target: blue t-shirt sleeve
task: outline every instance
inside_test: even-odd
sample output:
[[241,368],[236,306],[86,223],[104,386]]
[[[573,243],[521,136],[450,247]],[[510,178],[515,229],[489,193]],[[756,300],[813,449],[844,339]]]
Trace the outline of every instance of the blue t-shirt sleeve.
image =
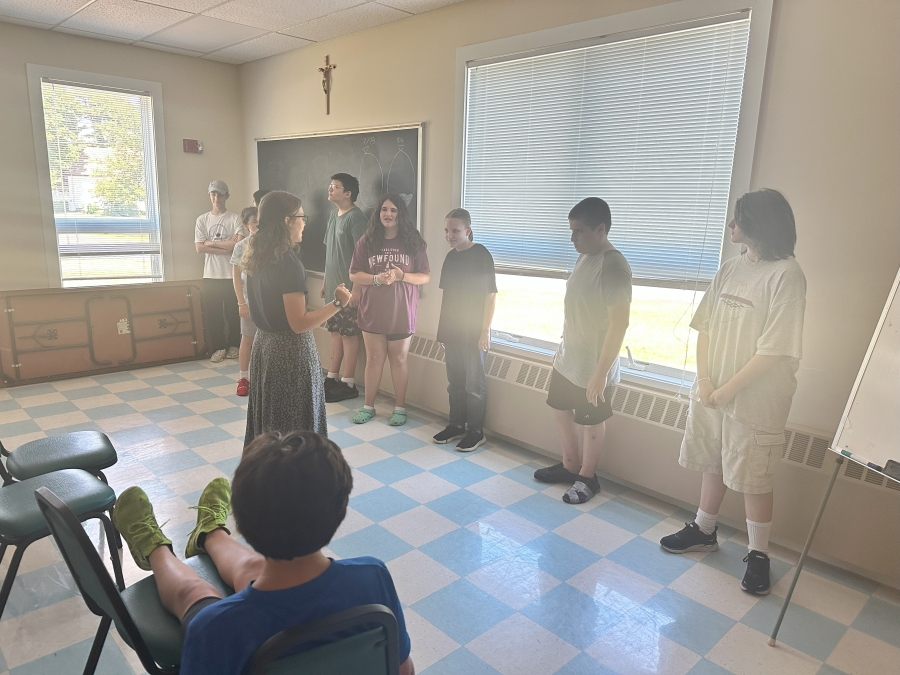
[[182,657],[179,672],[185,675],[216,675],[233,671],[233,666],[229,661],[230,653],[225,645],[219,644],[218,637],[222,632],[210,628],[210,619],[211,613],[206,608],[191,620],[188,626],[182,650]]
[[378,561],[380,573],[385,592],[385,596],[384,604],[393,612],[398,624],[399,654],[400,663],[402,663],[409,657],[411,648],[411,642],[405,624],[405,620],[400,600],[398,596],[390,573],[382,561]]

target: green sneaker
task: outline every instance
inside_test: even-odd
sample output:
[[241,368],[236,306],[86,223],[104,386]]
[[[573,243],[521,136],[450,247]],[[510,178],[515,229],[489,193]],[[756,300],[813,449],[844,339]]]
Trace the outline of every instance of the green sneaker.
[[165,536],[156,520],[152,506],[146,494],[141,488],[134,486],[127,489],[118,496],[113,512],[113,522],[125,541],[138,567],[144,570],[151,570],[149,555],[160,546],[171,546],[171,540]]
[[204,489],[195,508],[198,510],[197,523],[188,538],[185,550],[185,558],[192,557],[206,552],[199,541],[207,534],[220,528],[231,534],[226,525],[227,517],[230,511],[231,495],[231,489],[229,481],[224,478],[214,478]]

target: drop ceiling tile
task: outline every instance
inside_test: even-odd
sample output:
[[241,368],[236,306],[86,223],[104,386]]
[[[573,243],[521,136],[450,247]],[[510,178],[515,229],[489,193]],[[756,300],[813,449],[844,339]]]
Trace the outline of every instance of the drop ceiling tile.
[[79,13],[64,22],[62,26],[66,28],[91,32],[114,37],[127,38],[135,40],[145,37],[189,17],[189,13],[130,0],[96,0]]
[[411,14],[375,3],[368,3],[331,14],[290,28],[283,32],[291,35],[318,42],[404,18]]
[[135,42],[133,45],[141,47],[188,56],[202,56],[202,52],[174,47],[166,45],[160,45],[147,42]]
[[125,38],[97,33],[89,31],[78,30],[62,26],[58,26],[52,30],[56,32],[87,37],[100,40],[130,44],[133,40],[130,38]]
[[408,12],[416,14],[422,13],[462,1],[460,0],[377,0],[378,3]]
[[1,15],[0,16],[0,22],[37,28],[48,29],[52,27],[52,24],[43,23],[34,21]]
[[224,56],[217,56],[214,54],[208,54],[201,57],[201,58],[234,65],[240,65],[246,61],[226,57]]
[[217,51],[209,56],[213,57],[222,56],[247,62],[267,57],[302,47],[312,43],[311,41],[276,33],[269,34]]
[[43,0],[39,3],[35,0],[0,0],[0,16],[22,19],[55,25],[73,15],[85,4],[85,0]]
[[227,3],[206,11],[206,15],[281,32],[286,28],[341,10],[366,2],[368,0],[232,0]]
[[214,51],[263,34],[264,30],[202,15],[198,15],[186,21],[151,36],[144,41],[198,51],[205,53]]
[[223,0],[141,0],[146,3],[194,13],[198,13],[215,6],[223,3]]

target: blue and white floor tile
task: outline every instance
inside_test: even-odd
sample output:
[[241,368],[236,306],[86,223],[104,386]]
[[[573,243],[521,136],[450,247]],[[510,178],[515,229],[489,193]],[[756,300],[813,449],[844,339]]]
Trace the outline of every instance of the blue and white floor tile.
[[[611,675],[663,673],[677,675],[884,675],[900,672],[900,591],[814,561],[804,571],[774,650],[766,641],[788,587],[796,555],[784,551],[772,553],[773,594],[762,599],[740,592],[746,536],[722,525],[719,552],[674,556],[659,550],[658,538],[680,528],[690,513],[604,479],[602,493],[585,505],[571,506],[560,501],[565,487],[535,483],[531,473],[551,460],[495,439],[467,456],[429,442],[443,420],[412,410],[406,427],[389,427],[390,402],[379,399],[377,419],[360,427],[350,421],[356,401],[328,405],[330,437],[342,447],[355,476],[348,515],[328,549],[333,556],[374,555],[387,561],[405,609],[417,671],[426,675]],[[196,515],[190,507],[211,477],[230,476],[241,457],[246,400],[234,396],[236,363],[193,362],[0,391],[0,438],[11,449],[29,440],[83,428],[106,431],[118,449],[120,461],[106,473],[117,491],[136,483],[147,491],[177,550],[182,550]],[[87,610],[53,543],[44,539],[28,549],[0,626],[0,675],[81,673],[98,620]],[[98,671],[105,675],[143,673],[132,651],[115,635],[109,636]],[[125,555],[126,579],[130,584],[145,575]]]

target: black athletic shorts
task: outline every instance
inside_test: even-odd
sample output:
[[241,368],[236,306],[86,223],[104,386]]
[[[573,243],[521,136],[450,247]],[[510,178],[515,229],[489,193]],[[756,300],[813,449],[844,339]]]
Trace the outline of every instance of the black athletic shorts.
[[350,337],[358,336],[362,333],[357,323],[358,307],[345,306],[338,313],[326,320],[326,329],[331,333],[338,333],[343,336]]
[[611,417],[613,413],[611,406],[612,386],[607,386],[604,391],[604,401],[595,406],[588,402],[586,396],[586,388],[579,387],[571,382],[554,368],[552,371],[547,403],[551,408],[562,411],[573,410],[575,423],[586,426],[592,426],[602,423]]
[[190,606],[181,619],[181,623],[182,639],[184,640],[189,623],[198,613],[206,607],[215,603],[223,598],[210,596],[200,599]]
[[370,334],[375,335],[384,335],[387,342],[396,341],[401,341],[407,339],[413,334],[411,333],[384,334],[367,332]]

